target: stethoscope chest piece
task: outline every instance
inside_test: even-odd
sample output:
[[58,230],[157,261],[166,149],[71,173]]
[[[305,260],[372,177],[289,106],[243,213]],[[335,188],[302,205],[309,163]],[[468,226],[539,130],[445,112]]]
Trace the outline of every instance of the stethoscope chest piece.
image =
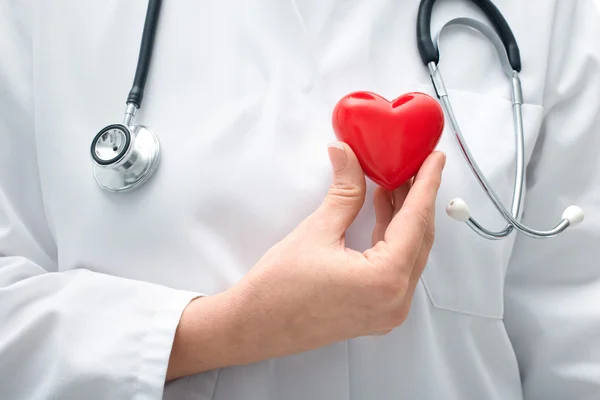
[[123,124],[113,124],[102,129],[93,139],[90,150],[94,165],[94,176],[100,186],[111,192],[122,192],[134,189],[148,180],[158,166],[160,155],[160,145],[156,134],[145,126],[139,125],[127,126]]
[[149,69],[160,8],[162,0],[149,0],[147,13],[134,81],[126,102],[126,109],[123,123],[109,125],[97,133],[92,141],[90,151],[93,162],[93,172],[96,180],[100,187],[112,192],[124,192],[132,190],[140,186],[150,178],[158,166],[160,153],[160,146],[159,141],[155,133],[145,126],[132,123],[136,112],[141,107],[145,85]]

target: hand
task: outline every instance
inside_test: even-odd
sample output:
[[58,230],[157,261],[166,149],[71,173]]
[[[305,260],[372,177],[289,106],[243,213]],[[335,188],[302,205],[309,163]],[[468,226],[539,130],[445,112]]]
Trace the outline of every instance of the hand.
[[318,348],[335,342],[360,336],[385,333],[400,325],[407,317],[415,288],[427,261],[434,239],[434,205],[445,161],[443,153],[435,152],[426,160],[412,183],[408,183],[392,192],[377,188],[374,200],[376,222],[373,233],[373,247],[362,253],[345,247],[345,233],[363,206],[366,189],[364,174],[353,151],[344,143],[328,149],[334,172],[332,185],[321,206],[284,239],[271,248],[239,283],[223,293],[194,300],[185,310],[176,334],[167,376],[167,380],[216,368],[250,363]]
[[[437,151],[427,159],[412,184],[408,183],[391,193],[381,188],[376,189],[374,200],[376,223],[373,233],[373,247],[363,253],[347,248],[344,241],[345,233],[363,206],[365,193],[365,178],[357,158],[348,145],[340,144],[329,149],[334,172],[333,183],[322,205],[283,240],[269,250],[240,283],[231,290],[239,300],[239,318],[243,320],[239,327],[240,341],[248,341],[265,356],[272,357],[314,349],[334,342],[365,335],[385,333],[400,325],[407,317],[415,288],[427,261],[434,239],[434,206],[446,157]],[[250,351],[248,360],[256,359],[257,355]]]

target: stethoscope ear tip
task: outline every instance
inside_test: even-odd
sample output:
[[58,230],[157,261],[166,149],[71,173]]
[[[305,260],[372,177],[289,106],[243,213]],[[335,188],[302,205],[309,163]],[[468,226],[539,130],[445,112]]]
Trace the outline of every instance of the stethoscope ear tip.
[[466,202],[459,198],[455,198],[449,202],[446,208],[446,212],[449,217],[457,221],[462,222],[467,222],[470,218],[470,211],[468,206]]
[[584,219],[584,211],[578,206],[573,205],[568,207],[567,207],[563,213],[561,218],[568,221],[570,227],[576,226],[581,223]]

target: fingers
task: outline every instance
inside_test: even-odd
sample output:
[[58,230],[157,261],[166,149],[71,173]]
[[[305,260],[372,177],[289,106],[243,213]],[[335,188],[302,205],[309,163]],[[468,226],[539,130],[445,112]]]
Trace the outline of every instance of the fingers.
[[392,192],[389,191],[381,187],[377,187],[374,194],[374,201],[373,199],[375,214],[375,225],[372,237],[372,246],[375,246],[376,243],[384,239],[385,232],[394,214],[394,206],[392,203]]
[[[426,266],[427,262],[434,240],[434,221],[432,217],[429,224],[413,269],[410,271],[410,275],[406,291],[402,295],[402,300],[403,300],[397,313],[400,317],[399,318],[403,321],[407,318],[410,312],[415,290],[418,283]],[[375,334],[375,336],[388,334],[394,328],[390,328]]]
[[384,235],[387,228],[393,217],[401,208],[411,186],[412,181],[409,181],[391,192],[381,187],[377,187],[374,194],[374,206],[376,219],[372,239],[372,247],[378,242],[384,240]]
[[365,177],[359,162],[351,148],[347,144],[339,142],[334,142],[328,148],[329,156],[333,170],[333,177],[331,186],[322,204],[314,214],[333,235],[339,238],[343,235],[355,219],[364,203],[366,188],[366,184]]
[[384,240],[391,246],[393,254],[400,254],[404,257],[410,257],[415,261],[419,252],[431,219],[435,212],[435,201],[441,181],[442,172],[445,165],[445,154],[436,151],[431,154],[423,164],[416,177],[400,210],[392,220],[385,233]]
[[431,213],[423,240],[412,271],[411,272],[409,280],[408,289],[405,297],[406,301],[407,313],[408,315],[408,310],[412,301],[413,295],[419,280],[426,266],[434,242],[435,232],[435,213]]
[[[406,290],[402,295],[401,309],[397,312],[402,320],[408,317],[410,310],[415,290],[425,268],[434,242],[435,232],[435,213],[430,213],[427,224],[426,232],[425,233],[414,264],[410,273]],[[390,332],[391,328],[388,329],[375,335],[384,335]]]
[[394,208],[394,216],[399,212],[402,207],[412,185],[412,180],[410,180],[392,192],[392,196]]

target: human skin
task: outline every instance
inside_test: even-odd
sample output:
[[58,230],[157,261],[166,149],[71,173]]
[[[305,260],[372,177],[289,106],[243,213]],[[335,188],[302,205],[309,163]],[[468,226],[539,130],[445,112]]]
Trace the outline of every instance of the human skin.
[[347,144],[337,142],[330,145],[328,150],[333,170],[332,184],[322,204],[290,233],[267,252],[241,281],[222,293],[193,299],[185,309],[176,332],[166,377],[167,381],[217,368],[240,365],[316,349],[332,343],[361,336],[387,333],[404,322],[409,312],[413,293],[427,261],[434,239],[434,208],[445,162],[445,154],[433,152],[424,163],[414,180],[391,192],[379,187],[374,194],[376,221],[372,237],[372,248],[360,253],[345,246],[345,233],[363,206],[366,192],[365,176],[354,153]]

